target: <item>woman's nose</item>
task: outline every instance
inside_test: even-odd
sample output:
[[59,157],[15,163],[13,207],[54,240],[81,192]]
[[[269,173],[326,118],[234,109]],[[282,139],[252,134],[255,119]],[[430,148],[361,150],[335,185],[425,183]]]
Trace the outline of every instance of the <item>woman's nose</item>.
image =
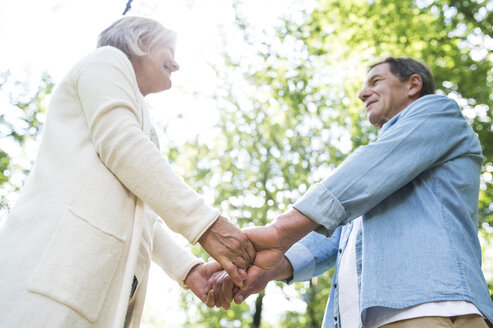
[[166,63],[167,70],[168,69],[172,72],[174,72],[178,70],[179,70],[179,66],[177,62],[173,60],[171,60]]

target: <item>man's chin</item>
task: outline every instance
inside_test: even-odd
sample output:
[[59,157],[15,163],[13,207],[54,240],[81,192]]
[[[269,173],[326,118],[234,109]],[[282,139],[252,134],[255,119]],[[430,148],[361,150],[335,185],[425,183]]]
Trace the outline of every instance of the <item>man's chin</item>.
[[372,124],[372,125],[377,127],[381,127],[378,123],[378,118],[371,114],[373,113],[369,112],[367,114],[367,118],[370,124]]

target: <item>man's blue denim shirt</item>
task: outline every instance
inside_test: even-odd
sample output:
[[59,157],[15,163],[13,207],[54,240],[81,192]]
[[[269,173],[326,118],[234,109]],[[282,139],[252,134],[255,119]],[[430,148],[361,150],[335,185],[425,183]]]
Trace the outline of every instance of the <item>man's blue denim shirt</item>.
[[493,323],[493,306],[481,267],[481,250],[478,238],[478,203],[479,181],[482,159],[481,147],[477,136],[465,120],[456,102],[444,96],[428,95],[417,100],[384,124],[376,141],[355,151],[324,182],[313,185],[293,206],[320,225],[328,237],[313,232],[294,245],[286,254],[294,269],[293,282],[306,280],[336,266],[323,327],[338,327],[338,265],[352,227],[352,220],[362,215],[362,228],[356,240],[357,269],[360,294],[359,304],[362,321],[368,308],[376,306],[400,309],[431,301],[462,300],[472,302],[489,321]]

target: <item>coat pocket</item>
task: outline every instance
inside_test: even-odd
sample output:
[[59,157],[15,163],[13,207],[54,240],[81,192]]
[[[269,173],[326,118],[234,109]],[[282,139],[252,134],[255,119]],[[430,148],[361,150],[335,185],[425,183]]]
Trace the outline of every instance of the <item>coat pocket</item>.
[[98,317],[119,263],[124,243],[122,239],[115,235],[104,231],[74,213],[69,209],[63,216],[57,226],[27,286],[28,290],[46,296],[71,308],[83,316],[91,322],[95,322]]

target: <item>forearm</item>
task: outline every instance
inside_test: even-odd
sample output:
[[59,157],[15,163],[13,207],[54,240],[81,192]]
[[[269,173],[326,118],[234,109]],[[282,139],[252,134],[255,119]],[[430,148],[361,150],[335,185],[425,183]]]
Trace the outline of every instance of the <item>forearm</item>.
[[289,211],[281,215],[274,221],[273,225],[279,235],[280,245],[284,252],[288,250],[293,244],[302,238],[310,232],[318,228],[321,225],[312,220],[296,209],[293,208]]

